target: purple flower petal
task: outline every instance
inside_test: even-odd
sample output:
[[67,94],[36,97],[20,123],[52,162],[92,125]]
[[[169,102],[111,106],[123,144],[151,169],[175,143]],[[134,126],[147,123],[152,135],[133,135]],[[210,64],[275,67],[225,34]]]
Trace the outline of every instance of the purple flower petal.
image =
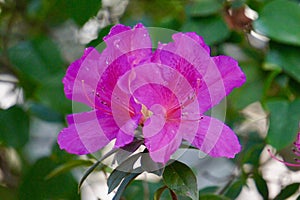
[[85,154],[92,153],[102,148],[115,138],[120,128],[116,125],[112,116],[99,111],[91,111],[77,114],[69,115],[67,119],[69,126],[61,131],[58,136],[58,143],[61,149],[65,149],[67,152],[80,155]]
[[[213,157],[225,157],[232,158],[241,151],[241,147],[239,143],[238,139],[234,132],[227,126],[222,122],[217,119],[204,116],[199,122],[198,130],[195,137],[192,142],[192,145],[196,147]],[[189,138],[183,138],[189,140]]]
[[199,93],[198,98],[201,103],[201,112],[205,112],[211,108],[216,105],[235,88],[243,85],[246,80],[245,74],[241,70],[237,62],[233,58],[226,56],[219,56],[211,58],[215,63],[217,67],[209,67],[203,77],[203,83],[200,89]]

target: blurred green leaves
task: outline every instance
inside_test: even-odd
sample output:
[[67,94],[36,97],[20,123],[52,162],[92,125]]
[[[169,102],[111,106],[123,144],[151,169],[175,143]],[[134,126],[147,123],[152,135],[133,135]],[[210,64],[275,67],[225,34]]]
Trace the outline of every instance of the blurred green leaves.
[[258,32],[263,34],[279,42],[294,45],[300,45],[300,7],[298,3],[287,0],[275,0],[265,5],[259,14],[259,19],[254,22],[254,27]]
[[14,106],[6,110],[0,110],[0,145],[2,144],[1,143],[7,146],[17,148],[17,149],[21,148],[28,142],[29,136],[29,117],[27,114],[21,107],[18,106]]

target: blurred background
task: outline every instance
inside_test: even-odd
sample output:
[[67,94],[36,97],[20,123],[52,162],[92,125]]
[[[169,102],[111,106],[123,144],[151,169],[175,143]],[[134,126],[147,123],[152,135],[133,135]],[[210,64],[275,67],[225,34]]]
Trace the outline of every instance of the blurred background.
[[[292,168],[272,159],[266,149],[270,149],[280,159],[294,163],[293,143],[296,138],[300,116],[300,6],[298,0],[101,0],[0,0],[0,200],[83,199],[112,199],[107,193],[104,174],[100,169],[85,182],[79,195],[77,189],[78,183],[83,173],[92,163],[87,157],[79,157],[60,150],[56,142],[57,133],[66,126],[65,115],[72,113],[72,103],[64,97],[62,79],[69,64],[81,56],[85,47],[98,45],[114,23],[121,23],[132,26],[139,22],[149,27],[161,27],[184,32],[195,32],[202,36],[206,43],[210,45],[212,55],[224,54],[236,58],[247,77],[247,83],[229,95],[226,102],[227,106],[226,122],[236,131],[243,146],[242,152],[234,159],[214,159],[206,157],[196,161],[193,152],[180,159],[191,167],[197,175],[200,199],[299,199],[300,174],[297,167]],[[126,190],[123,199],[153,199],[153,194],[162,184],[159,177],[143,176],[138,180],[133,182]],[[49,177],[50,172],[65,164],[57,176]],[[165,193],[161,199],[170,199]]]

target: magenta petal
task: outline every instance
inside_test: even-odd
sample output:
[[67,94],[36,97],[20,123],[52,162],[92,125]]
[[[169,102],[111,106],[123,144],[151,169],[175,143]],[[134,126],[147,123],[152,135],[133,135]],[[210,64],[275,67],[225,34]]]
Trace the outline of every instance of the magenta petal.
[[61,149],[65,149],[67,152],[80,155],[85,154],[92,153],[102,148],[115,138],[119,130],[114,121],[112,117],[102,113],[98,111],[91,111],[89,112],[81,113],[77,114],[69,115],[67,119],[69,124],[69,126],[61,131],[58,136],[58,143]]
[[217,56],[212,58],[212,59],[217,66],[208,68],[203,78],[202,84],[199,91],[198,99],[201,103],[200,105],[202,113],[206,112],[208,110],[219,103],[222,99],[230,93],[234,88],[239,87],[245,83],[246,79],[245,75],[242,71],[238,65],[237,61],[230,57],[226,56]]
[[210,49],[208,45],[205,44],[207,43],[205,43],[203,38],[194,32],[186,32],[188,33],[183,33],[186,35],[192,38],[193,39],[199,44],[206,50],[209,55],[210,53]]
[[92,48],[87,48],[84,52],[83,56],[79,59],[72,63],[69,67],[64,78],[63,77],[64,90],[66,97],[72,100],[83,103],[92,107],[94,107],[94,102],[93,104],[95,94],[93,94],[89,91],[95,90],[98,81],[100,77],[98,70],[99,69],[98,60],[100,57],[100,55],[96,49]]
[[[192,142],[192,145],[196,147],[213,157],[225,157],[232,158],[241,151],[241,147],[237,137],[233,131],[226,125],[222,122],[217,119],[206,116],[205,115],[201,121],[200,119],[198,130],[195,137]],[[187,139],[189,138],[184,138]]]

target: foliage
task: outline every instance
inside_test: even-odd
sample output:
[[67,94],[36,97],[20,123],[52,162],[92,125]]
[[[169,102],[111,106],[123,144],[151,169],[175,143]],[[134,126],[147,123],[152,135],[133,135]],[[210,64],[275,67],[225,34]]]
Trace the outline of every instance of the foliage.
[[[80,1],[60,0],[51,1],[41,0],[8,0],[0,2],[0,82],[12,88],[6,95],[17,94],[21,88],[24,100],[17,100],[18,104],[6,107],[0,102],[0,155],[0,199],[81,199],[77,191],[79,182],[75,178],[73,169],[88,166],[86,173],[80,172],[83,177],[81,184],[93,171],[102,171],[110,174],[108,181],[109,192],[117,189],[115,199],[134,199],[138,196],[150,199],[234,199],[239,195],[249,179],[253,179],[258,192],[264,198],[286,199],[299,190],[299,182],[282,187],[281,192],[275,197],[270,197],[268,189],[270,187],[261,170],[260,156],[267,143],[280,152],[291,145],[296,138],[298,123],[300,119],[300,10],[299,1],[287,0],[239,0],[231,1],[221,0],[161,1],[131,0],[123,16],[119,20],[126,25],[133,25],[138,21],[149,27],[159,26],[179,31],[193,31],[203,36],[205,41],[209,44],[213,55],[224,54],[236,58],[247,77],[247,83],[242,87],[234,91],[227,99],[227,121],[234,130],[244,121],[240,111],[255,102],[260,102],[268,116],[269,128],[266,136],[261,136],[257,131],[247,129],[238,135],[244,149],[232,162],[239,173],[232,174],[223,187],[217,185],[199,190],[196,182],[205,179],[192,167],[177,160],[162,170],[150,171],[146,168],[134,168],[134,164],[139,158],[145,163],[147,159],[140,154],[124,157],[123,165],[131,167],[132,171],[125,173],[117,168],[113,170],[97,162],[94,157],[84,158],[68,154],[58,149],[56,142],[52,143],[47,154],[31,159],[34,150],[30,144],[36,142],[35,137],[45,137],[46,131],[42,128],[35,132],[33,128],[36,121],[47,123],[54,127],[66,126],[64,116],[72,112],[72,103],[64,97],[61,80],[68,65],[71,61],[66,54],[73,49],[64,50],[61,43],[55,34],[57,30],[70,24],[76,27],[80,27],[91,18],[95,16],[101,7],[101,1],[97,0]],[[134,179],[143,172],[148,172],[160,177],[161,181],[154,183]],[[108,32],[110,25],[99,32],[98,38],[89,44],[96,46]],[[251,19],[244,13],[248,6],[258,13],[258,19]],[[261,34],[270,40],[263,41],[253,36],[253,31]],[[9,75],[14,77],[13,82],[1,75]],[[84,45],[77,45],[77,50],[82,53]],[[252,166],[248,171],[244,169],[245,164]],[[52,129],[52,135],[57,135],[56,129]],[[71,36],[67,34],[64,40]],[[118,153],[111,152],[110,156]]]

